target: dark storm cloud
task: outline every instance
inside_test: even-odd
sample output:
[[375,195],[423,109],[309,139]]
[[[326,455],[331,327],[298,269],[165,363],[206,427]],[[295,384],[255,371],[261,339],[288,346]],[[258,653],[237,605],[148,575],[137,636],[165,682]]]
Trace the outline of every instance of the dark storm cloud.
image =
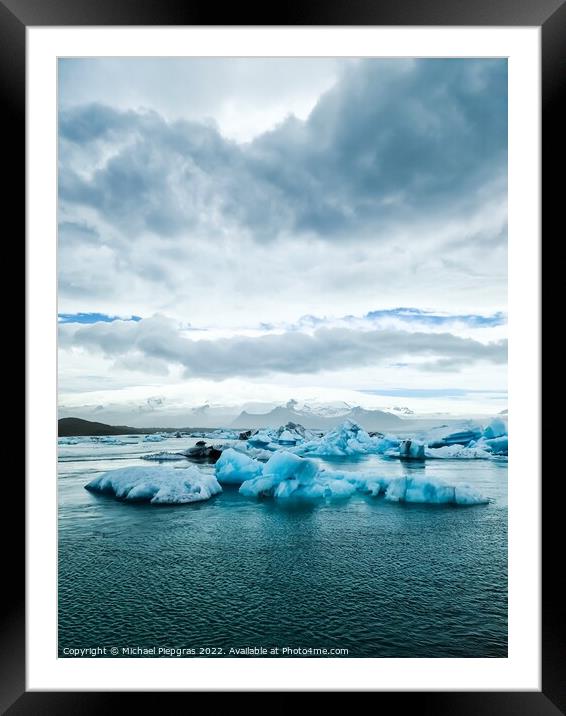
[[372,231],[425,215],[456,213],[476,204],[488,185],[503,178],[506,166],[507,124],[507,69],[505,60],[366,60],[348,68],[337,85],[322,96],[306,122],[293,117],[248,144],[239,145],[223,138],[214,125],[187,121],[167,122],[155,112],[118,111],[101,105],[79,106],[60,113],[60,197],[64,203],[87,206],[129,235],[144,231],[173,236],[198,227],[208,232],[244,229],[259,241],[272,239],[280,233],[309,232],[325,238],[370,235]]
[[427,360],[422,366],[424,370],[452,370],[481,361],[504,365],[507,358],[507,341],[499,341],[486,344],[447,333],[434,334],[385,329],[380,330],[358,331],[345,328],[320,328],[311,334],[292,332],[257,337],[235,336],[230,338],[211,340],[190,340],[180,335],[173,322],[163,317],[156,316],[137,322],[96,323],[68,332],[62,326],[60,344],[80,347],[116,358],[132,353],[151,359],[184,366],[187,376],[220,379],[236,376],[253,377],[274,373],[299,374],[377,365],[403,355]]

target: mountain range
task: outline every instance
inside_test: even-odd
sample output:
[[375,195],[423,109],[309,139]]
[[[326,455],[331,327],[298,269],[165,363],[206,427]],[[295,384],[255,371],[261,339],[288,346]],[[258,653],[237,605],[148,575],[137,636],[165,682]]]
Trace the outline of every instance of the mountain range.
[[[235,429],[256,429],[281,426],[291,422],[300,424],[309,429],[328,430],[340,425],[347,419],[351,419],[369,431],[383,431],[406,427],[407,421],[391,413],[378,410],[366,410],[358,406],[337,414],[324,415],[308,410],[296,410],[292,404],[283,406],[279,406],[266,413],[253,413],[243,410],[233,422],[216,423],[214,427],[229,427]],[[172,432],[178,430],[188,431],[207,427],[195,422],[192,426],[183,428],[163,427],[142,428],[123,425],[114,425],[86,420],[74,417],[65,417],[58,420],[58,433],[60,437],[77,436],[140,434],[146,434],[154,432]]]
[[404,421],[396,415],[379,410],[367,410],[358,406],[338,415],[324,416],[310,411],[298,410],[288,404],[284,406],[279,406],[267,413],[250,413],[244,410],[229,426],[236,429],[242,429],[276,427],[291,422],[298,423],[309,429],[318,429],[325,430],[333,428],[341,424],[347,419],[351,419],[368,431],[377,431],[392,430],[398,427],[404,426]]

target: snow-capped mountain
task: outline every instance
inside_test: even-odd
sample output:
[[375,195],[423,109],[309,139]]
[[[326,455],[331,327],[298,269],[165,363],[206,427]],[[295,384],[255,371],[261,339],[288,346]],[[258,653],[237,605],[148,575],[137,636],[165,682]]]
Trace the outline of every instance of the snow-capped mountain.
[[345,412],[341,411],[332,415],[321,415],[311,410],[297,409],[295,401],[290,401],[284,406],[279,406],[267,413],[253,413],[244,411],[231,423],[231,427],[239,429],[254,428],[264,428],[284,425],[290,422],[297,423],[308,429],[314,429],[327,430],[342,423],[347,419],[351,419],[369,431],[378,431],[391,430],[403,426],[403,420],[397,415],[379,410],[367,410],[358,406],[349,409]]
[[385,411],[400,415],[415,415],[415,411],[414,411],[409,408],[405,406],[395,406],[391,407],[385,407],[384,409]]
[[351,410],[353,406],[343,401],[326,402],[310,401],[307,403],[300,403],[291,399],[286,406],[304,414],[321,417],[335,417],[347,415]]

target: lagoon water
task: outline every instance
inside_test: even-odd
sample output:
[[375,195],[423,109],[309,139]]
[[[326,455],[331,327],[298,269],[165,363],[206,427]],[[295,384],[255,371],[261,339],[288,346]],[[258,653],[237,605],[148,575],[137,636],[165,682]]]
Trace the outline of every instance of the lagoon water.
[[178,507],[128,503],[86,491],[83,485],[103,471],[134,465],[157,465],[140,460],[141,453],[186,449],[197,439],[171,438],[159,443],[143,442],[138,435],[125,445],[86,443],[59,446],[59,653],[63,658],[71,648],[174,647],[196,650],[196,656],[231,656],[229,649],[256,647],[347,649],[349,657],[507,657],[507,462],[503,460],[430,460],[422,467],[376,456],[319,461],[335,468],[393,476],[413,471],[453,483],[468,482],[493,500],[487,505],[467,507],[389,504],[382,499],[358,495],[345,502],[294,504],[245,498],[232,486],[207,501]]

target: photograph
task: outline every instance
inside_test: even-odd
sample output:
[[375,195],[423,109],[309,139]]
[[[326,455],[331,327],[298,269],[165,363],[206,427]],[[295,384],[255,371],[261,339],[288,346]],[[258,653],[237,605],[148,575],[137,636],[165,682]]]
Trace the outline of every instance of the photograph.
[[57,60],[57,650],[59,659],[151,658],[504,659],[508,658],[508,332],[508,57],[250,57],[59,56]]

